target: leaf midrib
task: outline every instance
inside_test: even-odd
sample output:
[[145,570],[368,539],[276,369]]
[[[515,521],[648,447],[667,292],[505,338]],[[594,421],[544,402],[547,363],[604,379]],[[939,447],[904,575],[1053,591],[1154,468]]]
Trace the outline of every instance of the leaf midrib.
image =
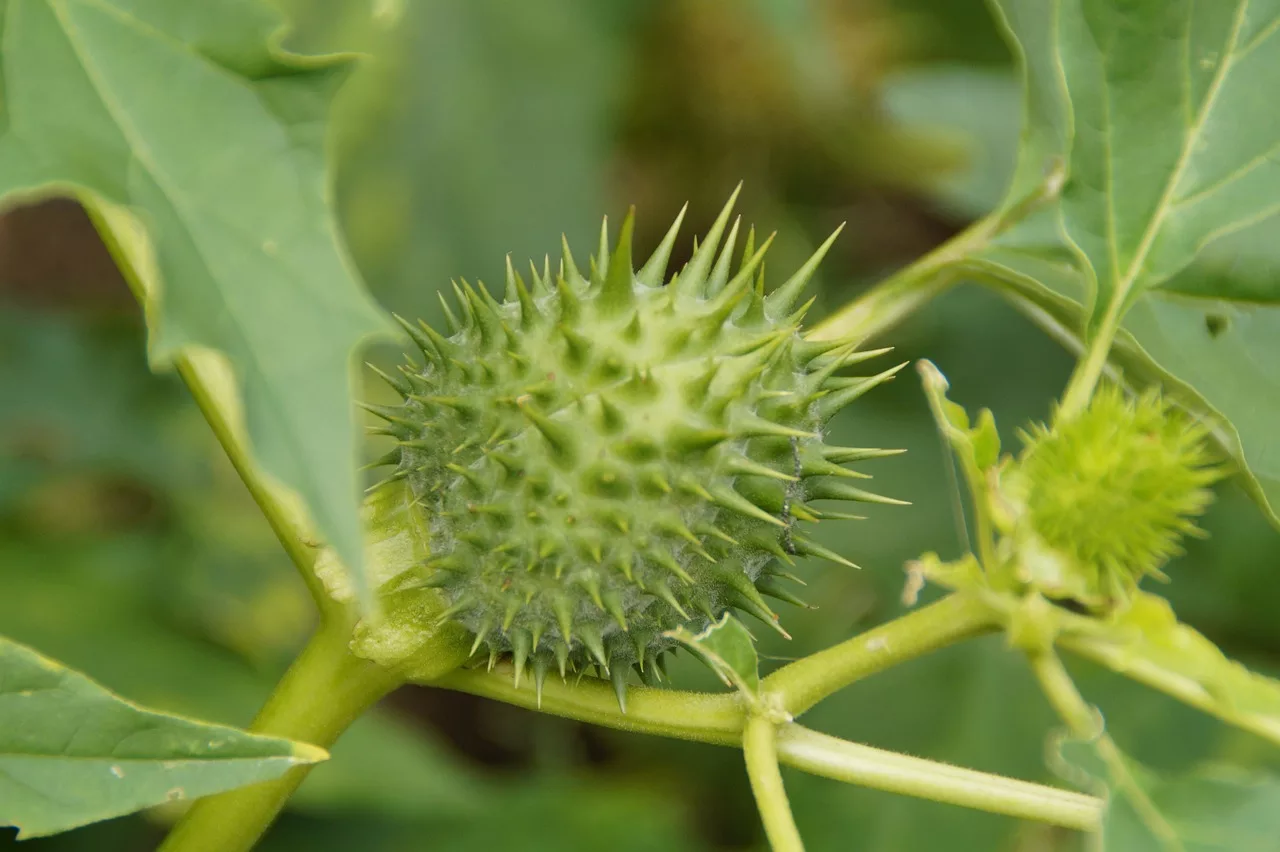
[[[1166,183],[1155,212],[1145,230],[1133,257],[1123,275],[1114,285],[1111,300],[1111,311],[1124,302],[1151,250],[1167,215],[1173,206],[1173,197],[1191,161],[1196,142],[1200,137],[1209,114],[1236,59],[1235,50],[1248,9],[1250,0],[1240,0],[1230,33],[1222,54],[1223,58],[1205,95],[1193,125],[1188,127],[1179,158]],[[1114,215],[1111,213],[1111,250],[1114,257],[1118,251],[1114,231]],[[1188,14],[1186,40],[1190,41],[1191,14]],[[1190,78],[1186,82],[1186,94],[1190,97]],[[1109,204],[1113,200],[1114,192],[1108,192]],[[1112,160],[1108,155],[1108,171],[1112,166]],[[1110,134],[1111,126],[1109,121],[1107,131]]]

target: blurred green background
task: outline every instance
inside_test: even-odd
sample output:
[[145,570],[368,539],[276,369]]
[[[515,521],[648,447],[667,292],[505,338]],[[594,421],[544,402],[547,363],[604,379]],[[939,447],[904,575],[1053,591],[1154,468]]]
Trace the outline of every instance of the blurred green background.
[[[295,26],[286,44],[306,53],[355,49],[368,55],[341,95],[332,138],[340,213],[351,250],[369,286],[386,308],[435,320],[435,290],[454,276],[499,281],[506,254],[518,262],[556,252],[561,231],[585,254],[603,212],[617,217],[635,202],[641,251],[650,249],[686,200],[694,229],[703,230],[740,179],[744,219],[779,235],[769,266],[792,268],[842,220],[850,223],[822,271],[818,312],[831,309],[964,226],[999,198],[1016,143],[1019,104],[1007,53],[982,3],[941,0],[465,0],[277,0]],[[83,215],[72,202],[52,202],[0,216],[0,629],[141,702],[222,722],[246,725],[308,630],[311,614],[304,590],[177,379],[147,372],[141,318]],[[353,728],[261,846],[269,850],[744,850],[764,846],[738,752],[598,730],[462,695],[405,688]],[[792,643],[763,636],[769,666],[835,642],[898,613],[904,562],[928,549],[956,555],[955,486],[912,371],[841,415],[838,443],[909,447],[909,455],[876,462],[881,491],[913,501],[910,509],[871,507],[871,521],[830,525],[824,541],[865,566],[863,572],[804,565],[813,613],[782,605]],[[813,710],[807,723],[843,737],[1031,779],[1052,780],[1042,758],[1052,719],[1019,660],[994,638],[951,650],[861,682]],[[898,359],[929,357],[950,377],[957,402],[992,407],[1011,445],[1016,425],[1044,415],[1071,367],[1067,356],[995,296],[967,287],[952,292],[889,335]],[[1168,593],[1183,616],[1234,655],[1265,669],[1280,668],[1280,586],[1274,579],[1280,540],[1232,485],[1205,523],[1212,536],[1170,567]],[[1081,842],[1070,833],[786,773],[794,811],[811,850],[1077,850]],[[1244,763],[1279,763],[1259,742],[1118,678],[1080,666],[1078,674],[1126,750],[1169,770],[1215,755]],[[43,850],[149,850],[172,814],[162,811],[97,825],[22,847]],[[716,688],[686,657],[675,669],[679,686]]]

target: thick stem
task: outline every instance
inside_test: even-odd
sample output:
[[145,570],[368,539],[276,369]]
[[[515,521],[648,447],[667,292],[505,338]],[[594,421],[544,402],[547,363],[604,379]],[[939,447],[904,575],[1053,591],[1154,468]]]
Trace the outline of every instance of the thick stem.
[[760,715],[753,715],[747,720],[743,734],[743,750],[750,783],[771,849],[775,852],[803,852],[804,846],[793,818],[779,768],[776,746],[777,731],[774,722]]
[[794,724],[779,729],[777,740],[778,756],[783,763],[810,773],[853,784],[1084,831],[1095,831],[1099,828],[1103,803],[1096,797],[941,763],[842,740]]
[[[403,681],[397,674],[352,655],[348,648],[351,625],[335,621],[322,625],[289,669],[249,729],[253,732],[280,736],[329,748],[354,720]],[[297,767],[278,779],[200,799],[186,813],[160,847],[162,852],[239,852],[250,849],[271,824],[293,792],[304,779],[311,767]]]
[[989,606],[975,598],[960,594],[952,595],[832,647],[792,663],[767,677],[762,684],[761,691],[781,695],[786,710],[793,715],[800,715],[824,698],[855,681],[897,664],[962,640],[990,632],[998,627],[998,617]]
[[1058,657],[1052,650],[1029,653],[1030,663],[1044,693],[1059,716],[1077,738],[1092,742],[1096,751],[1107,767],[1112,785],[1122,791],[1149,828],[1168,844],[1179,844],[1176,833],[1134,777],[1124,756],[1103,728],[1101,716],[1086,702]]

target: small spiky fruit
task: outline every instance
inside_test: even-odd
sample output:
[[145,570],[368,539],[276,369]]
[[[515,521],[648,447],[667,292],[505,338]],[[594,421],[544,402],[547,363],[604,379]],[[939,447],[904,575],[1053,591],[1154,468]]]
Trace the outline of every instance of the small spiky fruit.
[[1007,480],[1007,492],[1021,504],[1023,525],[1049,552],[1065,560],[1065,573],[1074,580],[1063,587],[1083,603],[1104,606],[1127,600],[1143,575],[1159,575],[1162,564],[1181,551],[1182,537],[1202,535],[1194,520],[1213,499],[1209,486],[1223,475],[1206,445],[1207,431],[1152,391],[1130,399],[1115,385],[1100,386],[1086,411],[1048,427],[1036,426],[1021,437],[1026,447]]
[[585,276],[565,245],[558,274],[533,269],[530,285],[508,264],[505,300],[500,302],[483,286],[457,285],[458,311],[444,305],[450,334],[404,322],[426,361],[387,379],[405,398],[400,406],[369,406],[399,443],[380,463],[395,466],[392,480],[405,480],[431,516],[431,558],[423,567],[423,581],[442,590],[451,617],[474,634],[474,652],[513,656],[517,681],[530,664],[539,685],[548,670],[598,665],[620,684],[630,663],[648,677],[671,641],[661,634],[681,624],[698,629],[732,606],[778,626],[764,595],[796,601],[780,583],[794,554],[813,555],[852,565],[796,529],[797,522],[844,515],[811,506],[810,500],[896,502],[860,489],[843,463],[885,455],[892,451],[827,446],[820,432],[830,417],[897,370],[863,378],[838,377],[837,370],[879,353],[859,353],[853,340],[810,342],[799,336],[799,296],[830,242],[770,296],[764,296],[761,269],[768,242],[756,249],[749,234],[739,269],[731,271],[737,222],[717,254],[733,206],[731,199],[685,268],[667,285],[662,281],[680,220],[638,273],[631,262],[632,216],[611,251],[606,229]]

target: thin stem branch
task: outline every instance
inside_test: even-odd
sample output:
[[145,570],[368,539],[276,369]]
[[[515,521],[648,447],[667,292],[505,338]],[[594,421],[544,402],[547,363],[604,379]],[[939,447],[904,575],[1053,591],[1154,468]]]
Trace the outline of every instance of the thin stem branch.
[[865,340],[885,332],[957,282],[963,275],[957,264],[987,246],[991,240],[1055,197],[1061,190],[1063,175],[1056,169],[1032,192],[1020,200],[1004,206],[976,222],[927,254],[873,287],[814,327],[809,336],[816,340],[850,337]]
[[[970,508],[974,517],[974,529],[980,565],[989,573],[996,566],[994,529],[990,515],[985,471],[977,466],[972,436],[968,430],[963,430],[953,424],[946,409],[948,384],[941,372],[928,360],[916,362],[932,414],[949,459],[960,465],[970,500]],[[968,531],[966,524],[960,531],[967,544]],[[963,503],[958,507],[962,524],[964,520]],[[953,466],[948,468],[954,480],[956,470]]]
[[1079,633],[1064,633],[1055,640],[1061,648],[1119,672],[1131,679],[1163,692],[1210,715],[1215,715],[1234,726],[1249,731],[1280,746],[1280,722],[1273,716],[1259,713],[1225,712],[1221,699],[1208,690],[1203,684],[1182,672],[1161,665],[1145,656],[1132,654],[1129,649],[1110,638],[1092,636]]
[[[867,787],[1085,830],[1095,829],[1101,802],[1093,797],[856,744],[790,724],[778,731],[777,752],[781,762],[807,772]],[[742,745],[747,720],[742,702],[733,694],[707,694],[630,686],[626,715],[619,710],[611,686],[595,679],[585,679],[575,686],[555,680],[545,683],[540,709],[532,686],[513,687],[510,667],[498,667],[492,672],[459,670],[432,681],[431,685],[487,697],[535,710],[620,730],[733,747]]]
[[[478,669],[452,671],[428,684],[479,695],[528,708],[618,729],[725,745],[738,745],[745,722],[745,706],[735,693],[714,694],[629,686],[626,713],[622,714],[611,686],[595,679],[585,679],[573,686],[553,678],[546,681],[540,695],[528,679],[517,689],[509,665],[500,665],[491,672]],[[761,694],[777,695],[787,713],[799,715],[832,693],[864,677],[958,641],[992,631],[999,627],[999,616],[987,604],[969,596],[955,594],[783,667],[762,681]]]
[[[535,710],[617,729],[725,745],[739,745],[745,721],[745,706],[736,694],[713,694],[628,686],[626,714],[620,713],[612,686],[591,678],[572,685],[548,678],[540,695],[527,679],[519,689],[514,684],[510,666],[500,665],[492,671],[457,670],[430,681],[429,685],[480,695]],[[786,666],[763,680],[760,692],[778,695],[786,712],[797,716],[825,697],[866,676],[966,638],[994,630],[1000,622],[989,606],[973,598],[955,594]]]
[[722,745],[740,745],[745,718],[744,704],[736,693],[702,693],[636,686],[628,686],[626,713],[620,710],[612,686],[594,678],[585,678],[576,684],[550,677],[544,684],[540,700],[533,684],[527,678],[520,688],[515,688],[510,665],[500,665],[490,672],[478,669],[454,671],[432,681],[430,685],[486,697],[541,712],[621,730]]
[[827,340],[845,337],[865,341],[887,332],[954,285],[958,279],[957,275],[943,271],[951,259],[931,254],[924,257],[885,280],[875,285],[813,327],[807,336],[815,340]]
[[786,711],[795,716],[803,713],[821,700],[853,682],[902,662],[957,642],[995,630],[999,626],[998,617],[988,605],[973,597],[961,594],[952,594],[947,597],[829,648],[792,663],[765,678],[761,686],[762,693],[775,693],[781,697]]
[[989,497],[986,484],[986,472],[978,468],[971,457],[964,457],[959,460],[963,468],[975,524],[974,535],[978,548],[978,557],[983,569],[990,574],[996,571],[998,561],[996,557],[995,534],[988,501]]
[[1107,767],[1111,783],[1122,791],[1150,829],[1167,843],[1178,844],[1177,835],[1134,777],[1124,756],[1104,729],[1100,714],[1086,702],[1055,652],[1051,650],[1028,653],[1031,665],[1044,693],[1057,713],[1075,737],[1092,742],[1096,751]]
[[778,756],[783,763],[813,774],[863,786],[1084,831],[1097,831],[1100,824],[1103,802],[1096,797],[937,762],[850,742],[793,724],[779,729],[777,740]]
[[777,729],[772,721],[761,715],[753,715],[747,720],[743,734],[743,749],[749,780],[771,848],[776,852],[803,852],[804,846],[793,818],[779,768],[776,746]]
[[[352,722],[403,681],[397,674],[352,655],[349,650],[350,624],[333,620],[323,623],[289,669],[249,729],[254,732],[284,737],[329,748]],[[197,800],[161,845],[160,852],[242,852],[251,848],[264,833],[312,767],[297,767],[277,779]]]
[[1097,332],[1090,342],[1084,355],[1078,363],[1069,381],[1057,413],[1058,417],[1065,420],[1076,416],[1086,408],[1107,365],[1110,351],[1119,327],[1122,312],[1118,300],[1109,307]]

